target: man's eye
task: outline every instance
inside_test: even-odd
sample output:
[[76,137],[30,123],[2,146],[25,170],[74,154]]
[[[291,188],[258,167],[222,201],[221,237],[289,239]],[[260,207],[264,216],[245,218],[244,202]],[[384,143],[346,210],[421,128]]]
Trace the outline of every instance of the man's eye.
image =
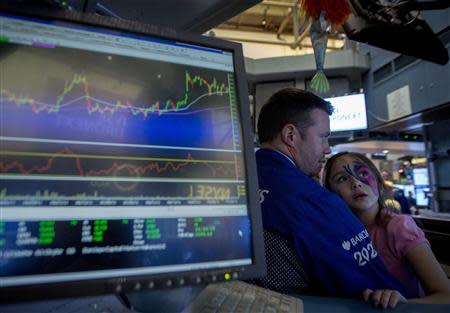
[[340,183],[346,181],[346,177],[345,176],[341,176],[337,178],[336,182]]

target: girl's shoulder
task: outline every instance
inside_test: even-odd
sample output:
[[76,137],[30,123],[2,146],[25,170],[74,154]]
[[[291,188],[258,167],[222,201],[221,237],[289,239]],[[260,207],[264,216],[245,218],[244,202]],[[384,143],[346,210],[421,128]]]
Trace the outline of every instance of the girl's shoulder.
[[390,214],[390,217],[385,226],[388,237],[396,239],[392,242],[398,251],[402,251],[405,253],[411,249],[419,244],[428,242],[423,231],[419,228],[414,220],[410,215],[396,214]]
[[387,213],[387,223],[386,227],[391,228],[393,228],[393,230],[401,230],[399,229],[412,230],[418,228],[418,227],[413,218],[409,215],[393,213]]

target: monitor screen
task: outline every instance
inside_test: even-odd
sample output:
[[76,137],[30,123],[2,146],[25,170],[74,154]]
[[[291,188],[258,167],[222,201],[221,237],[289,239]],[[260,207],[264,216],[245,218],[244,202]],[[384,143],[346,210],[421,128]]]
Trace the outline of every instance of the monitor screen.
[[415,193],[415,190],[414,185],[408,185],[398,184],[394,184],[393,187],[402,190],[405,197],[407,197],[409,194],[410,191],[414,197]]
[[413,171],[413,176],[414,184],[417,185],[424,186],[428,186],[429,184],[428,168],[414,168]]
[[1,13],[0,18],[1,118],[0,207],[0,275],[2,295],[17,295],[19,289],[41,296],[101,293],[180,286],[209,281],[256,277],[264,272],[264,261],[259,203],[256,198],[256,177],[244,66],[240,45],[202,37],[168,35],[154,27],[74,13],[57,17]]
[[356,94],[344,96],[330,98],[326,98],[327,101],[331,102],[334,108],[334,113],[330,117],[330,127],[332,132],[341,131],[359,130],[367,128],[367,122],[366,109],[365,96],[362,92],[361,94]]
[[430,189],[428,188],[415,188],[415,195],[417,207],[418,206],[428,207],[430,204],[430,193],[429,195]]

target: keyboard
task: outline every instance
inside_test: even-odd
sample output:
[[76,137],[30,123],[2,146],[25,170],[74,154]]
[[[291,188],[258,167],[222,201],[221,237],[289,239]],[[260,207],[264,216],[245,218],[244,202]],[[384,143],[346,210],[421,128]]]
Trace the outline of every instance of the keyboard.
[[289,296],[253,285],[239,281],[227,282],[208,285],[200,294],[182,313],[275,313],[303,313],[303,303],[301,299]]

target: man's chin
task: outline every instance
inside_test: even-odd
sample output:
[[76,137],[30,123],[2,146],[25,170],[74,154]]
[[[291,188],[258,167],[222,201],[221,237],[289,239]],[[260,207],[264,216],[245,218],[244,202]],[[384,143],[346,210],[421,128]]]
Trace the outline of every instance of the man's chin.
[[321,171],[319,170],[320,171],[316,171],[310,174],[309,177],[310,177],[316,180],[320,180],[320,175]]
[[320,164],[320,165],[317,170],[313,176],[319,180],[320,180],[322,172],[322,170],[324,166],[324,164]]

